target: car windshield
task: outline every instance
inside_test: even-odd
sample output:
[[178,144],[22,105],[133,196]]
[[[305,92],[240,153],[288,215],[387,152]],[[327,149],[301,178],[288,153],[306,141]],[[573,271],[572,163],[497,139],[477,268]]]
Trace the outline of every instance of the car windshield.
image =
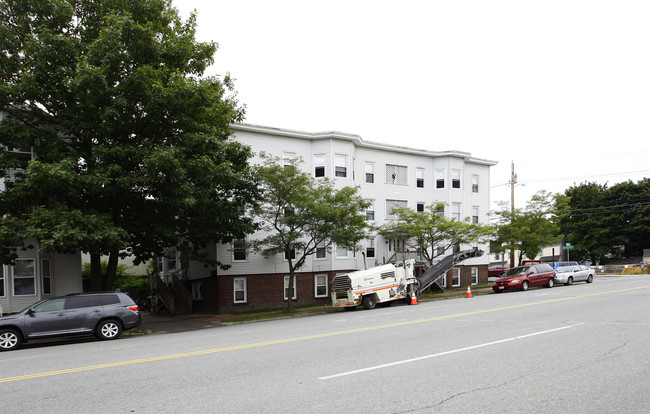
[[509,277],[516,276],[525,275],[529,267],[518,267],[508,270],[505,274],[504,272],[503,277]]

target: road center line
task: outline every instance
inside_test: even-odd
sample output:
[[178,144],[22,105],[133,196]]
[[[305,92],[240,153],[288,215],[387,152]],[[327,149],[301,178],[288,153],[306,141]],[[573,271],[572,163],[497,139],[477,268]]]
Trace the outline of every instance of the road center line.
[[562,327],[533,333],[509,338],[481,344],[457,349],[429,355],[409,359],[365,368],[317,378],[321,380],[326,380],[376,370],[414,362],[448,355],[476,349],[495,345],[511,341],[528,338],[534,336],[546,334],[575,327],[583,324],[576,324]]
[[350,334],[374,331],[430,322],[495,312],[505,310],[509,310],[552,303],[624,292],[650,288],[650,285],[640,287],[621,289],[591,294],[553,299],[539,302],[531,302],[523,304],[441,316],[367,327],[284,339],[203,350],[138,359],[67,369],[0,378],[0,383],[12,382],[60,375],[81,372],[160,361],[219,353],[247,349],[269,346]]

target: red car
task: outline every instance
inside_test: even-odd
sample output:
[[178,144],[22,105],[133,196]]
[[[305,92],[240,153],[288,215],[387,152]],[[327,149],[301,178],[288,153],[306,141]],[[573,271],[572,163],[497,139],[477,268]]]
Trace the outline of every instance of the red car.
[[502,274],[510,269],[509,266],[493,266],[488,269],[488,277],[500,277]]
[[555,282],[556,273],[550,265],[544,263],[542,264],[532,264],[513,268],[509,270],[500,278],[496,281],[492,288],[495,293],[499,293],[505,290],[519,290],[526,291],[530,287],[540,286],[553,287]]

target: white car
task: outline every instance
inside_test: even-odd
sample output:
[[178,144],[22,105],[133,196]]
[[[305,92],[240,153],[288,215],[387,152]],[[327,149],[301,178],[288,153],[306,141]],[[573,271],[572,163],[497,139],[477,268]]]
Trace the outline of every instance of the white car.
[[574,282],[581,281],[585,281],[591,284],[595,276],[595,271],[589,267],[584,265],[573,265],[569,266],[561,266],[555,269],[556,273],[556,283],[563,283],[566,285],[570,285]]

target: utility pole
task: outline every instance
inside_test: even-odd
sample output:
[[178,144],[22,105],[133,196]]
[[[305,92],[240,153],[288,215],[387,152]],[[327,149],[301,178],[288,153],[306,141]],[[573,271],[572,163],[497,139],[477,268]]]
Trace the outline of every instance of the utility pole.
[[[517,179],[514,168],[514,161],[512,161],[511,166],[511,178],[510,182],[511,192],[511,227],[515,218],[514,195],[514,190]],[[510,267],[515,267],[515,252],[513,248],[511,248],[510,253]]]

